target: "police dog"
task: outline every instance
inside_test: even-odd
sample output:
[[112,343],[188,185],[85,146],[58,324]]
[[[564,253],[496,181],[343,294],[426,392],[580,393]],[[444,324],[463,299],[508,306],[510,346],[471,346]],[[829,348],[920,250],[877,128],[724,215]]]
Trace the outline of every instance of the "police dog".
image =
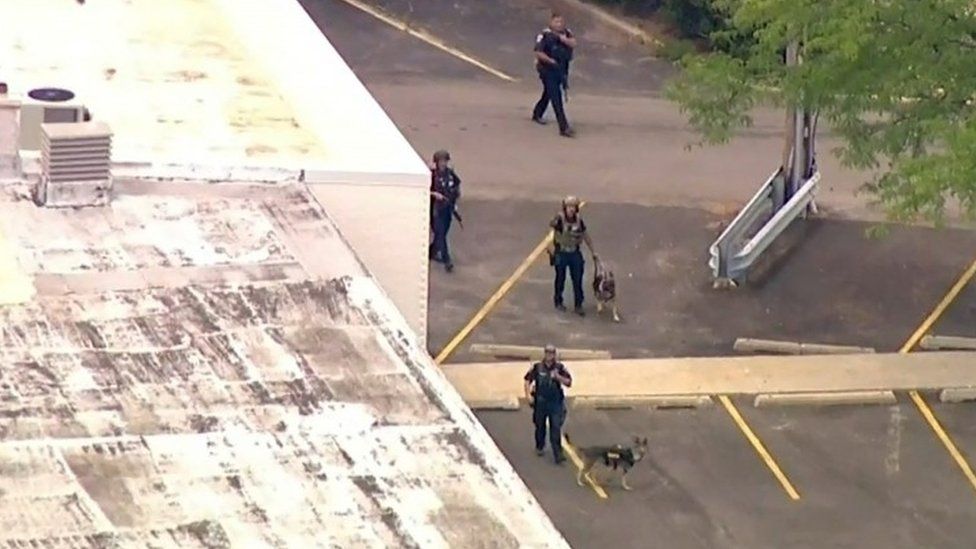
[[593,289],[595,297],[597,301],[597,310],[598,314],[602,314],[604,308],[609,308],[612,313],[613,321],[617,323],[621,321],[617,308],[616,301],[616,292],[615,277],[613,271],[602,261],[597,260],[595,265],[595,269],[593,283]]
[[[632,441],[632,445],[626,446],[622,445],[581,447],[577,448],[583,463],[577,475],[577,483],[582,487],[586,477],[599,462],[606,467],[615,471],[619,469],[621,473],[621,485],[624,490],[632,490],[627,481],[627,476],[630,470],[646,456],[648,448],[648,439],[635,436]],[[565,440],[570,441],[568,433]]]

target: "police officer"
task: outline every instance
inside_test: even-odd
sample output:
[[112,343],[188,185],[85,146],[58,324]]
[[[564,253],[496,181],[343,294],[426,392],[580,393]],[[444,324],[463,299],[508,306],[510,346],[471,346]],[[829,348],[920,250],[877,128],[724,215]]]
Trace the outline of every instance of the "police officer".
[[453,219],[456,215],[456,205],[461,193],[460,187],[461,180],[455,171],[449,166],[450,158],[449,152],[445,150],[439,150],[433,156],[431,171],[430,201],[431,205],[430,215],[433,237],[432,241],[429,247],[429,256],[431,260],[443,262],[447,272],[452,272],[454,267],[449,251],[448,235]]
[[581,242],[585,243],[589,249],[594,262],[598,259],[585,223],[579,214],[580,200],[574,196],[568,196],[563,200],[561,210],[549,224],[553,231],[552,245],[549,251],[551,264],[555,270],[554,295],[554,305],[557,310],[564,311],[563,296],[566,279],[566,271],[568,270],[572,281],[574,301],[574,312],[580,316],[585,316],[582,306],[584,298],[583,289],[584,259],[580,247]]
[[543,85],[542,95],[533,110],[532,119],[539,124],[545,124],[543,117],[551,101],[559,126],[560,135],[573,138],[574,132],[569,125],[564,111],[563,98],[563,91],[568,85],[569,66],[577,40],[566,26],[563,17],[558,13],[553,13],[547,28],[537,35],[535,47],[536,67]]
[[524,386],[525,396],[533,409],[534,436],[536,453],[540,456],[544,455],[545,441],[548,422],[549,439],[555,463],[560,464],[565,461],[561,443],[561,431],[566,415],[565,397],[563,387],[572,387],[572,376],[563,364],[557,361],[557,351],[553,345],[549,344],[544,347],[544,359],[534,364],[524,376]]

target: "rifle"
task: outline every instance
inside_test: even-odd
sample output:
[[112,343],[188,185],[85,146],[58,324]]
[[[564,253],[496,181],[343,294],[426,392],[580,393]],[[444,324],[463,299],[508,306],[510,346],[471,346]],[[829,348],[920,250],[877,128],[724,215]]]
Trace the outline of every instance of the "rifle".
[[564,98],[564,100],[567,104],[569,101],[569,84],[568,80],[569,76],[569,72],[568,67],[563,74],[562,83],[562,87]]
[[462,230],[464,229],[463,219],[458,211],[456,206],[455,205],[452,209],[452,216],[457,220],[459,225]]

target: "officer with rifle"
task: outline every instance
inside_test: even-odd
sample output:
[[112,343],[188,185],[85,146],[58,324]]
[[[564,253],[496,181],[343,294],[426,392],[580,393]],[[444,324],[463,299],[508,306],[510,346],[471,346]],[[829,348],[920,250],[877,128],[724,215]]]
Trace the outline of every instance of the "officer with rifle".
[[551,101],[558,122],[560,135],[567,137],[573,137],[575,133],[570,126],[564,111],[564,93],[568,88],[569,67],[577,40],[566,26],[563,17],[558,13],[553,13],[547,28],[537,35],[535,47],[535,64],[544,88],[541,97],[533,109],[532,120],[539,124],[545,124],[543,117]]
[[433,156],[433,161],[431,166],[430,205],[430,218],[433,237],[429,249],[429,256],[431,260],[443,263],[447,272],[452,272],[454,267],[449,250],[448,235],[453,219],[457,219],[463,230],[463,222],[457,210],[457,202],[461,195],[461,179],[450,165],[450,153],[445,150],[439,150]]

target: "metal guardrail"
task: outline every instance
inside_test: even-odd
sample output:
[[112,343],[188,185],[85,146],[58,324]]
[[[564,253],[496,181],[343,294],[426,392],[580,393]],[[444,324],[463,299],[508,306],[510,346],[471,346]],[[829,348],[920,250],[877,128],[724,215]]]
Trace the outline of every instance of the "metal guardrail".
[[782,196],[785,181],[782,175],[782,169],[778,169],[769,178],[711,246],[709,264],[718,285],[722,281],[734,284],[740,283],[756,260],[789,225],[795,219],[812,207],[815,193],[821,178],[819,171],[806,180],[787,202],[776,210],[776,196]]
[[745,234],[764,214],[771,213],[773,206],[772,202],[773,198],[774,184],[783,182],[782,167],[773,173],[725,229],[711,246],[709,264],[716,279],[730,278],[729,260],[733,254],[731,250],[735,243],[740,242]]

